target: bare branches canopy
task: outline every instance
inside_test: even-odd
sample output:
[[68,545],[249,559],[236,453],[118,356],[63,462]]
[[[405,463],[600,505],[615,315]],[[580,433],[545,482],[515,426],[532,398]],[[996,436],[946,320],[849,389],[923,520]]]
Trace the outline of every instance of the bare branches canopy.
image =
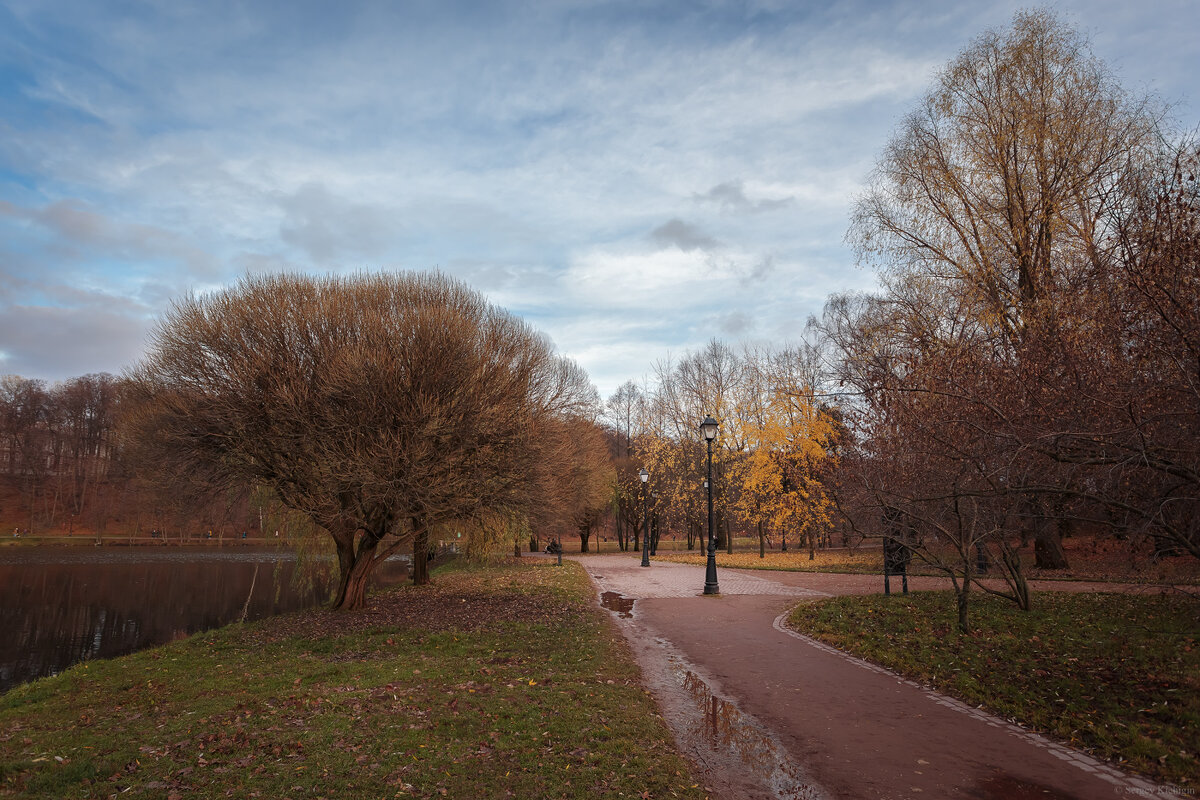
[[[854,483],[874,498],[874,514],[891,520],[897,529],[951,543],[958,562],[939,564],[960,578],[960,626],[966,627],[966,597],[979,549],[994,548],[1004,566],[1018,565],[1009,548],[1014,536],[1035,539],[1038,567],[1065,567],[1060,537],[1079,525],[1157,539],[1163,549],[1200,554],[1200,447],[1200,404],[1195,358],[1200,320],[1196,280],[1197,148],[1194,139],[1166,131],[1156,102],[1128,94],[1088,50],[1086,40],[1047,11],[1019,13],[1010,29],[982,35],[941,72],[929,94],[903,122],[878,161],[871,186],[858,203],[850,236],[862,259],[879,267],[884,291],[875,296],[833,298],[821,326],[835,347],[840,380],[863,393],[852,420],[862,446],[844,463],[857,471]],[[1019,575],[1013,576],[1013,599],[1029,603]]]
[[548,341],[524,322],[495,307],[460,282],[436,273],[315,278],[291,275],[248,277],[231,289],[178,301],[157,327],[148,356],[134,373],[139,441],[175,468],[214,482],[255,482],[271,487],[286,505],[306,513],[335,540],[342,580],[335,605],[348,608],[361,604],[365,581],[374,564],[437,524],[526,510],[536,499],[537,483],[529,480],[540,453],[567,417],[595,414],[595,392],[581,368],[555,355]]

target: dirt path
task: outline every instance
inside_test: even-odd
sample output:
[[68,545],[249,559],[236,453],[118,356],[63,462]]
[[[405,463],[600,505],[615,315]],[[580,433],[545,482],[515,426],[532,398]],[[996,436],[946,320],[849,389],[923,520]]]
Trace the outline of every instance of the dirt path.
[[[721,570],[721,596],[702,597],[703,568],[659,562],[642,569],[635,558],[623,555],[580,558],[610,608],[626,608],[619,619],[682,749],[692,757],[716,796],[729,800],[768,798],[973,798],[977,800],[1094,800],[1107,797],[1171,797],[1170,790],[1121,772],[1082,753],[1036,735],[786,629],[781,619],[798,598],[881,591],[881,578],[872,576]],[[913,578],[911,588],[941,588],[939,578]],[[1102,585],[1071,584],[1069,591],[1094,591]]]

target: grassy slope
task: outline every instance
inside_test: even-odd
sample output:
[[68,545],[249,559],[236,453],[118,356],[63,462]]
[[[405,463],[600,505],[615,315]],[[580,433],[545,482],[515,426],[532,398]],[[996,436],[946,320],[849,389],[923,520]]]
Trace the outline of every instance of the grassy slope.
[[226,628],[128,657],[77,666],[63,674],[15,689],[0,698],[0,795],[51,797],[109,796],[124,791],[159,797],[535,797],[702,797],[647,694],[639,687],[637,668],[605,613],[592,605],[590,585],[578,565],[525,564],[440,571],[431,587],[406,587],[375,598],[369,611],[347,615],[318,611]]
[[800,605],[788,620],[793,628],[1011,719],[1112,759],[1124,760],[1134,771],[1194,789],[1200,781],[1200,601],[1183,595],[1035,594],[1035,609],[1027,614],[1008,602],[976,594],[971,601],[971,635],[956,634],[954,596],[947,592],[919,592],[904,596],[846,597]]

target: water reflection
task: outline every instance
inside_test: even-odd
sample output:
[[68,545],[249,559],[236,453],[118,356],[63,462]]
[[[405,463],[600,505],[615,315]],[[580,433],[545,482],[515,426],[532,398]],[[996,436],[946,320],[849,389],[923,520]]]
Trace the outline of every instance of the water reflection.
[[799,765],[792,762],[775,740],[752,719],[743,714],[732,702],[715,694],[706,681],[681,663],[674,664],[676,680],[690,698],[697,713],[677,734],[684,745],[696,752],[701,752],[697,741],[706,741],[709,746],[708,752],[737,760],[739,767],[747,769],[769,787],[774,797],[789,800],[825,800],[828,796],[804,771]]
[[617,592],[606,591],[601,594],[601,606],[617,613],[620,618],[633,618],[632,610],[634,606],[634,599],[625,597]]
[[[54,674],[81,660],[118,656],[242,619],[251,620],[319,604],[328,597],[329,584],[319,580],[305,590],[293,587],[291,578],[296,569],[296,557],[288,551],[237,549],[224,550],[179,548],[146,550],[105,548],[64,550],[13,548],[0,552],[0,692],[34,678]],[[377,586],[393,585],[406,578],[406,563],[392,560],[384,565],[375,581]]]

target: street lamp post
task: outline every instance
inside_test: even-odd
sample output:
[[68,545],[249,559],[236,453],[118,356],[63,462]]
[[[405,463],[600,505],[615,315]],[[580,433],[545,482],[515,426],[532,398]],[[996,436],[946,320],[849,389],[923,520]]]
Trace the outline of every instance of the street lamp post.
[[643,521],[642,554],[641,567],[650,567],[649,554],[649,537],[648,514],[648,499],[646,490],[649,474],[645,468],[642,468],[638,474],[643,485]]
[[712,464],[712,444],[717,435],[719,424],[711,416],[707,416],[699,426],[707,445],[707,478],[706,482],[708,513],[707,517],[708,531],[708,541],[705,583],[703,594],[707,595],[720,593],[716,570],[715,551],[715,543],[713,523]]

